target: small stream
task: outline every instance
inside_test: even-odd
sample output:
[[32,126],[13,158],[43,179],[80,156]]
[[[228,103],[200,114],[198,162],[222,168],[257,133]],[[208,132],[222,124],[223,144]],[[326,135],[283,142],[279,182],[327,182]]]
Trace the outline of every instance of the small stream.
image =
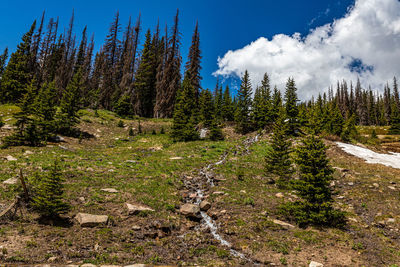
[[[210,188],[214,187],[214,179],[212,174],[212,170],[217,166],[225,163],[228,153],[226,151],[219,161],[210,164],[205,167],[201,168],[199,172],[199,176],[194,181],[189,183],[186,179],[184,182],[186,188],[190,191],[196,193],[196,197],[194,203],[195,204],[199,205],[204,198],[204,192]],[[201,223],[205,225],[209,229],[211,234],[215,239],[219,241],[222,246],[228,247],[230,252],[234,257],[238,257],[251,263],[255,263],[251,259],[247,257],[242,253],[232,248],[232,244],[221,236],[218,232],[218,225],[206,212],[202,211],[200,212],[201,218]],[[259,137],[258,135],[252,138],[248,138],[242,143],[244,144],[235,148],[234,154],[236,154],[240,147],[244,146],[243,154],[247,154],[250,152],[249,147],[254,143],[258,141]],[[192,201],[188,200],[186,202],[190,203]]]

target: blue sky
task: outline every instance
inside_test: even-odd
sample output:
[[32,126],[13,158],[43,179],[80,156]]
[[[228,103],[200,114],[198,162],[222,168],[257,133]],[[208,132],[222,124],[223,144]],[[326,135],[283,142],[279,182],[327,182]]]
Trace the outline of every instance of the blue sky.
[[3,11],[0,17],[0,52],[6,47],[14,50],[24,32],[26,32],[33,20],[39,18],[45,9],[47,18],[59,16],[62,30],[67,24],[73,9],[75,10],[75,32],[79,38],[84,25],[88,25],[88,31],[95,34],[96,48],[102,43],[106,35],[109,25],[118,9],[120,13],[122,24],[126,24],[130,15],[135,20],[140,11],[142,16],[142,29],[153,28],[159,17],[161,25],[172,25],[172,20],[177,8],[180,8],[180,30],[182,34],[182,54],[185,61],[193,30],[196,20],[199,20],[201,46],[203,58],[202,69],[203,81],[201,85],[205,88],[214,88],[216,78],[211,74],[218,69],[217,61],[218,57],[223,57],[227,51],[239,49],[262,37],[270,39],[276,34],[291,35],[296,32],[307,35],[312,28],[331,22],[336,18],[340,18],[346,13],[348,8],[355,1],[351,0],[334,1],[330,0],[309,0],[305,1],[291,0],[271,1],[254,0],[240,1],[236,0],[226,1],[211,0],[195,1],[185,1],[181,0],[171,1],[154,0],[130,1],[116,0],[112,1],[98,0],[84,0],[57,1],[51,0],[26,1],[2,0],[2,7]]

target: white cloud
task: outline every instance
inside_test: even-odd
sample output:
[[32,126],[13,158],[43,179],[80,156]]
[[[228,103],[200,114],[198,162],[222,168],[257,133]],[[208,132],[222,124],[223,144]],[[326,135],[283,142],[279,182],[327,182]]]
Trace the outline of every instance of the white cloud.
[[[222,58],[218,58],[218,70],[213,74],[227,76],[233,75],[240,76],[247,69],[250,73],[254,85],[259,83],[265,72],[269,73],[272,83],[283,89],[288,77],[294,77],[298,88],[299,96],[303,99],[327,90],[330,85],[335,85],[338,80],[346,79],[355,81],[359,76],[363,86],[371,85],[373,89],[380,90],[386,82],[391,80],[394,76],[400,74],[400,2],[396,0],[356,0],[354,6],[350,8],[345,16],[329,24],[311,30],[307,36],[303,37],[297,32],[291,36],[280,34],[275,35],[271,40],[261,37],[243,48],[233,51],[228,51]],[[357,72],[349,66],[353,64],[355,59],[362,63],[364,67]]]

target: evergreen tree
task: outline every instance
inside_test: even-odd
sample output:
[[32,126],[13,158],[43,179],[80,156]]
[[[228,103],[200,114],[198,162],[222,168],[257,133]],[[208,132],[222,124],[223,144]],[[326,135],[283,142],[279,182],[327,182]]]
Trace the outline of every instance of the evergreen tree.
[[282,100],[281,93],[277,88],[275,85],[272,98],[272,106],[271,117],[272,121],[275,121],[279,116],[280,109],[282,106]]
[[221,113],[223,120],[228,121],[233,121],[234,119],[234,104],[232,98],[230,94],[230,90],[228,85],[227,84],[225,91],[224,90],[222,109]]
[[52,218],[57,217],[69,211],[70,207],[68,204],[63,201],[63,181],[61,169],[58,165],[57,161],[55,161],[49,172],[42,174],[38,179],[39,184],[37,186],[33,200],[32,206],[43,216]]
[[271,114],[272,110],[271,94],[270,89],[269,78],[267,74],[265,74],[261,83],[261,87],[257,88],[253,100],[253,108],[252,117],[253,123],[257,129],[263,129],[272,122],[272,118]]
[[353,113],[353,115],[349,117],[350,118],[346,120],[343,127],[343,130],[340,136],[343,141],[347,142],[351,140],[352,139],[357,139],[358,135],[358,132],[356,128],[356,117]]
[[299,179],[293,180],[293,188],[302,200],[296,201],[292,203],[287,203],[284,207],[287,212],[292,216],[301,227],[311,224],[333,226],[342,226],[345,222],[343,213],[332,208],[332,193],[329,186],[332,179],[333,170],[329,165],[329,161],[326,155],[326,148],[321,139],[313,135],[309,135],[303,139],[302,144],[298,146],[295,152],[295,162],[299,171]]
[[339,108],[335,102],[333,102],[330,106],[329,113],[327,117],[328,121],[325,127],[328,133],[335,135],[340,136],[343,130],[343,127],[344,121],[340,111]]
[[246,70],[242,78],[240,89],[237,96],[237,106],[235,114],[236,131],[241,134],[245,134],[251,131],[250,110],[251,112],[251,93],[252,89],[248,71]]
[[78,112],[80,108],[80,91],[82,90],[83,82],[82,76],[82,72],[83,71],[79,70],[74,76],[71,81],[68,85],[61,100],[60,107],[60,111],[58,115],[57,113],[58,119],[58,132],[65,134],[73,134],[73,128],[79,121]]
[[222,121],[223,104],[223,100],[222,85],[219,85],[219,84],[218,80],[216,86],[214,93],[215,116],[215,120],[218,122]]
[[1,85],[1,79],[4,72],[6,66],[6,62],[8,57],[8,48],[5,48],[4,52],[0,56],[0,87]]
[[207,89],[202,91],[200,97],[199,101],[200,107],[200,121],[205,125],[203,126],[209,128],[213,125],[214,121],[215,108],[211,92]]
[[140,116],[145,117],[153,117],[154,102],[156,91],[155,93],[156,77],[156,64],[155,66],[156,55],[154,54],[155,50],[153,50],[150,30],[148,30],[146,34],[146,40],[143,47],[142,56],[137,72],[135,76],[134,88],[135,96],[135,113]]
[[198,22],[196,22],[196,24],[194,32],[192,38],[192,43],[190,49],[189,48],[188,60],[185,67],[185,71],[188,73],[192,85],[195,89],[195,93],[196,102],[198,102],[201,87],[200,84],[202,78],[200,74],[201,68],[201,60],[200,39],[198,26]]
[[131,99],[127,94],[123,94],[125,95],[122,95],[116,104],[114,109],[116,113],[120,116],[130,116],[134,114],[133,109],[133,107],[131,103]]
[[195,98],[195,89],[192,85],[187,75],[185,75],[185,78],[182,84],[182,86],[178,94],[176,101],[174,113],[173,117],[172,136],[175,141],[190,141],[198,139],[198,133],[196,129],[196,118],[197,112],[195,111],[196,107]]
[[298,103],[297,92],[296,94],[297,89],[293,78],[289,78],[286,84],[285,97],[285,103],[286,115],[288,119],[289,126],[288,127],[288,133],[291,135],[296,135],[299,128],[299,124],[297,116],[298,116],[298,108],[297,101]]
[[271,174],[278,177],[277,184],[281,187],[286,187],[293,173],[292,164],[290,156],[291,148],[291,142],[288,136],[287,137],[288,125],[285,121],[285,113],[281,107],[280,115],[277,119],[274,125],[272,139],[271,144],[270,142],[271,149],[265,158],[267,175]]
[[224,138],[224,136],[221,128],[218,124],[216,119],[214,119],[212,123],[211,123],[209,135],[210,140],[215,141],[223,140]]
[[31,50],[32,38],[36,24],[36,20],[32,25],[30,29],[22,38],[22,42],[18,46],[16,51],[12,53],[9,61],[7,66],[2,75],[1,79],[0,98],[0,102],[6,103],[7,102],[16,102],[20,100],[26,92],[26,89],[29,84],[32,77],[32,73],[30,68],[31,56]]

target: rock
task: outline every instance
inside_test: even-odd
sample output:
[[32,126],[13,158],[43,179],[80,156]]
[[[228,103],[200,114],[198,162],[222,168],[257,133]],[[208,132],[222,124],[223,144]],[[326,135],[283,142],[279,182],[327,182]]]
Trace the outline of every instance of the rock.
[[3,184],[12,185],[14,185],[18,183],[18,179],[14,177],[12,178],[10,178],[3,182]]
[[397,189],[393,186],[388,186],[388,188],[392,190],[396,190]]
[[240,193],[245,194],[246,194],[246,191],[244,190],[240,190]]
[[309,265],[309,267],[323,267],[323,264],[318,262],[312,261],[311,261]]
[[79,223],[81,227],[94,227],[99,225],[103,225],[107,224],[108,220],[108,216],[106,215],[95,215],[84,213],[78,213],[75,218]]
[[82,203],[86,202],[85,201],[85,198],[83,197],[78,197],[78,201]]
[[87,264],[80,265],[80,267],[98,267],[96,265],[87,263]]
[[56,136],[54,139],[55,142],[65,142],[65,139],[64,138],[60,136]]
[[180,157],[171,157],[170,160],[181,160],[184,158]]
[[119,191],[113,188],[103,188],[105,189],[101,189],[101,191],[109,193],[118,193]]
[[273,223],[274,223],[281,226],[286,229],[291,229],[295,228],[295,226],[285,222],[275,219],[274,218]]
[[7,130],[12,130],[13,128],[14,127],[8,124],[6,124],[2,127],[0,127],[1,128]]
[[189,196],[189,198],[193,199],[197,197],[197,193],[191,193]]
[[200,139],[204,139],[207,138],[208,134],[209,134],[209,130],[206,128],[202,128],[200,131]]
[[135,231],[137,231],[141,230],[141,227],[137,225],[133,225],[131,229]]
[[123,267],[145,267],[148,265],[144,264],[134,264],[130,265],[126,265]]
[[274,195],[279,198],[283,198],[284,197],[283,193],[280,192]]
[[31,151],[28,150],[24,152],[25,157],[26,155],[30,155],[35,154]]
[[353,182],[349,182],[348,184],[349,186],[353,186],[355,184]]
[[137,161],[135,160],[127,160],[124,162],[129,163],[137,163]]
[[185,204],[181,206],[180,211],[181,214],[187,216],[185,217],[194,218],[198,218],[198,217],[200,210],[199,206],[194,204]]
[[388,218],[387,221],[387,223],[395,223],[395,219],[393,218]]
[[54,256],[47,259],[49,260],[46,261],[50,262],[53,262],[57,260],[57,258],[58,257]]
[[373,186],[377,188],[379,187],[379,184],[377,183],[373,183]]
[[17,161],[17,158],[14,157],[10,155],[8,155],[7,157],[6,155],[6,160],[9,161]]
[[199,206],[201,211],[206,211],[210,209],[211,207],[211,203],[207,201],[203,200],[205,201],[201,201]]
[[215,195],[224,195],[224,192],[220,191],[216,191],[211,194]]
[[89,167],[85,170],[87,171],[92,172],[95,170],[93,168]]
[[130,215],[135,215],[141,212],[154,212],[155,210],[150,208],[143,205],[134,205],[129,203],[125,203],[125,207],[127,208],[129,216]]

